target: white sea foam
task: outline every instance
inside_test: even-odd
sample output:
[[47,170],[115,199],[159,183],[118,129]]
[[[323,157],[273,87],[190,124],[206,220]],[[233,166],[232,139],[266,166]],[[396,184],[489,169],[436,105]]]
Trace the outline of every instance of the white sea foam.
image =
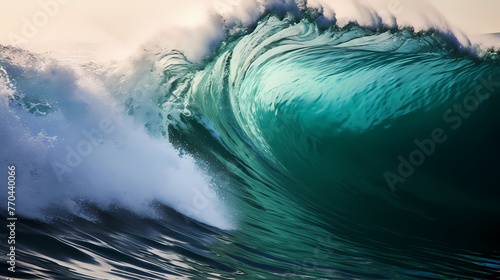
[[[90,62],[101,62],[108,60],[121,60],[112,72],[127,75],[129,83],[120,84],[124,92],[133,92],[138,83],[133,79],[156,63],[154,54],[178,48],[191,60],[201,62],[221,42],[228,27],[234,32],[253,23],[270,7],[283,10],[306,7],[305,1],[254,0],[228,0],[200,1],[190,0],[167,7],[162,4],[152,13],[146,2],[137,7],[129,3],[117,5],[100,3],[96,10],[94,4],[70,3],[59,10],[57,15],[26,44],[19,46],[35,52],[47,52],[73,66],[63,67],[47,58],[39,59],[26,52],[3,49],[0,73],[0,148],[2,164],[16,164],[19,172],[17,193],[19,213],[31,217],[43,217],[42,210],[54,205],[63,206],[74,213],[80,213],[75,200],[87,199],[104,207],[117,203],[138,212],[150,215],[152,210],[146,204],[152,200],[157,200],[199,221],[222,228],[234,228],[233,224],[222,202],[224,195],[213,193],[211,178],[197,167],[193,158],[179,155],[167,140],[148,134],[140,124],[125,115],[109,91],[110,87],[85,74],[75,66]],[[334,20],[341,26],[353,20],[363,26],[374,27],[380,24],[391,27],[413,26],[416,30],[436,29],[454,34],[462,45],[469,46],[468,39],[449,23],[431,5],[409,1],[342,1],[308,0],[306,6],[320,9],[327,20]],[[24,97],[31,112],[10,100],[13,95]],[[93,131],[103,133],[93,141],[81,131]],[[121,19],[120,10],[136,11],[132,16]],[[6,45],[10,44],[2,32],[0,43]],[[4,201],[7,192],[0,192],[0,198]],[[48,112],[44,112],[45,104],[53,108]],[[86,156],[74,155],[80,149]],[[150,59],[144,69],[144,58]],[[148,94],[142,101],[152,100]],[[116,25],[106,21],[111,17]],[[151,84],[158,84],[154,76]],[[106,15],[107,9],[115,12]]]
[[[61,207],[75,214],[85,216],[76,201],[87,200],[105,209],[114,203],[143,215],[155,215],[149,204],[152,200],[159,201],[192,218],[207,224],[225,229],[234,228],[222,202],[223,195],[215,192],[211,178],[197,167],[195,160],[189,156],[181,156],[166,139],[152,137],[129,117],[125,115],[98,81],[79,72],[61,66],[49,60],[32,57],[29,53],[7,50],[2,53],[0,73],[0,161],[6,170],[9,163],[17,166],[16,208],[19,214],[35,218],[52,218],[46,216],[48,207]],[[46,113],[41,106],[47,104],[52,108]],[[0,194],[1,200],[6,201],[6,191]],[[13,96],[23,97],[21,101],[12,100]],[[36,102],[40,102],[40,112],[36,111]],[[7,172],[3,172],[1,178],[5,182]]]

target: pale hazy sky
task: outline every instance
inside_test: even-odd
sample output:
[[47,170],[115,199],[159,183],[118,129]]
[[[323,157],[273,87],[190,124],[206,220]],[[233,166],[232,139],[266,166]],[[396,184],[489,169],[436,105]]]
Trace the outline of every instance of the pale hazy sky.
[[452,23],[466,32],[471,33],[477,32],[480,33],[495,33],[500,32],[500,0],[433,0],[429,2],[433,5]]
[[[55,51],[59,49],[74,50],[76,45],[80,51],[98,49],[103,56],[118,57],[129,54],[132,48],[136,48],[142,43],[152,38],[163,29],[176,29],[173,27],[191,28],[206,25],[209,20],[210,12],[223,10],[231,5],[253,7],[249,3],[254,0],[145,0],[132,1],[112,0],[99,1],[77,0],[0,0],[0,44],[7,45],[22,37],[22,43],[17,45],[27,49],[40,52]],[[370,1],[356,0],[360,3],[378,3],[383,7],[396,4],[403,7],[410,7],[416,3],[427,2],[434,6],[451,24],[469,34],[500,32],[500,0],[434,0],[430,1],[420,0],[378,0]],[[322,0],[342,6],[348,0]]]

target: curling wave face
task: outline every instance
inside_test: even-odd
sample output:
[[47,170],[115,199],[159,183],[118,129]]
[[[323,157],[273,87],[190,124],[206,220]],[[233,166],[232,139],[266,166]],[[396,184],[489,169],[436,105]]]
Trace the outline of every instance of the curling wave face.
[[[242,172],[233,171],[244,181],[245,190],[236,190],[236,195],[254,206],[244,210],[242,219],[243,241],[257,235],[264,245],[257,248],[280,255],[297,246],[308,248],[294,256],[299,259],[312,258],[300,253],[316,250],[309,240],[296,239],[294,234],[305,236],[313,233],[330,238],[333,231],[338,239],[365,240],[359,243],[369,255],[383,250],[370,242],[380,242],[395,251],[408,250],[413,246],[426,250],[421,238],[450,243],[451,248],[460,242],[479,247],[494,243],[493,233],[497,232],[499,181],[490,171],[500,168],[497,161],[498,115],[493,112],[499,101],[494,87],[498,87],[499,65],[496,53],[476,53],[459,45],[448,34],[432,31],[415,34],[411,29],[395,30],[370,30],[353,25],[323,29],[314,21],[269,16],[262,19],[250,33],[227,40],[209,63],[191,71],[195,78],[184,84],[191,108],[210,121],[210,129],[217,132],[215,136],[232,154]],[[335,257],[331,260],[315,259],[309,264],[300,266],[299,271],[310,273],[314,262],[343,262]],[[276,249],[274,238],[266,238],[269,234],[282,237],[292,243]],[[459,268],[436,269],[428,277],[440,277]],[[273,216],[255,221],[253,217],[263,211]],[[166,73],[179,68],[179,64],[166,67]],[[449,263],[460,264],[459,257],[452,256]],[[409,274],[426,275],[415,271],[405,270]],[[484,268],[471,268],[471,273],[479,271]],[[234,170],[233,163],[222,160]]]
[[[3,139],[5,160],[18,159],[22,166],[32,166],[26,185],[40,182],[28,192],[48,193],[42,186],[60,186],[62,199],[71,214],[87,220],[87,234],[101,236],[99,241],[87,240],[85,235],[68,225],[51,237],[79,252],[74,258],[92,265],[96,277],[108,278],[116,273],[145,277],[243,278],[312,277],[355,279],[487,278],[498,272],[498,245],[495,240],[498,229],[500,183],[494,172],[499,170],[498,95],[499,64],[496,52],[477,53],[459,46],[451,35],[433,31],[416,33],[412,30],[367,29],[354,24],[343,27],[321,25],[315,17],[299,20],[292,16],[268,14],[253,27],[230,34],[204,63],[192,63],[179,51],[157,56],[153,66],[126,79],[115,73],[99,74],[109,95],[94,94],[98,88],[81,90],[76,74],[44,63],[38,71],[14,58],[36,59],[4,48],[1,61],[2,76],[2,129],[22,140]],[[97,134],[95,151],[64,176],[72,190],[65,192],[50,164],[78,149],[80,131],[99,128],[105,118],[103,128],[116,127],[110,134]],[[25,203],[44,209],[55,201],[37,197]],[[125,214],[133,217],[146,230],[140,233],[122,219]],[[58,263],[85,275],[86,271],[75,267],[71,256]],[[113,256],[143,269],[126,269],[112,261]],[[171,208],[193,219],[195,224],[186,225]],[[154,221],[142,219],[144,211],[158,210]],[[40,162],[28,163],[32,152],[42,153]],[[45,257],[44,249],[33,245],[40,259]],[[119,223],[98,224],[112,216]],[[75,235],[70,243],[64,238],[70,231]],[[108,179],[86,178],[98,174]],[[111,205],[125,208],[118,213]],[[131,252],[131,260],[120,254]],[[178,156],[178,150],[192,155]],[[161,204],[151,208],[151,200]],[[136,248],[136,244],[144,244],[146,249]]]
[[[492,88],[480,83],[497,77],[498,65],[494,54],[485,54],[489,62],[479,63],[467,57],[470,53],[462,52],[448,40],[437,32],[414,34],[411,30],[373,31],[355,26],[322,30],[314,23],[306,20],[298,22],[288,18],[267,17],[261,21],[252,33],[237,39],[220,49],[217,57],[193,78],[191,93],[191,103],[200,107],[230,148],[235,154],[246,143],[276,168],[305,184],[307,189],[322,194],[328,193],[328,204],[333,204],[338,194],[348,192],[350,198],[357,192],[371,195],[408,210],[422,208],[393,195],[388,188],[393,189],[398,178],[384,175],[385,171],[393,171],[398,158],[398,153],[410,152],[414,141],[421,142],[430,137],[433,129],[443,130],[443,140],[451,132],[457,130],[465,116],[455,108],[465,102],[467,117],[481,106],[486,111]],[[479,195],[474,188],[460,187],[451,182],[443,182],[423,166],[417,175],[398,185],[399,190],[424,201],[461,208],[496,209],[496,202],[487,198],[490,193],[478,201],[466,197]],[[457,162],[457,158],[443,158],[427,155],[431,161]],[[498,181],[492,181],[481,187],[494,191],[492,186]],[[454,138],[459,138],[468,128],[462,128]]]

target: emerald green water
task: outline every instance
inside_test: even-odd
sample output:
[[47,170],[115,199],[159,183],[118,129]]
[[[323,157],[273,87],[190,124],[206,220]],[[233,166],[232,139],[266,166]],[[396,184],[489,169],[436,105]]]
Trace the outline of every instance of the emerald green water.
[[[232,227],[219,226],[199,213],[187,213],[155,197],[153,205],[157,216],[146,217],[126,207],[126,202],[103,207],[91,195],[75,202],[83,206],[85,217],[68,212],[65,217],[48,223],[25,218],[20,227],[21,277],[33,279],[187,279],[494,279],[500,275],[500,208],[499,113],[500,68],[496,52],[483,53],[478,57],[437,32],[415,33],[410,30],[370,30],[357,26],[321,28],[313,21],[267,15],[255,27],[227,37],[211,58],[200,64],[189,62],[181,52],[173,52],[161,58],[163,95],[143,102],[119,88],[114,97],[127,108],[127,115],[145,127],[151,135],[161,135],[182,153],[189,154],[210,177],[217,196],[223,198]],[[9,77],[24,77],[12,61],[1,59]],[[181,173],[184,161],[172,163]],[[127,149],[127,143],[116,141],[121,149]],[[17,85],[28,92],[36,87]],[[131,154],[141,160],[141,151]]]

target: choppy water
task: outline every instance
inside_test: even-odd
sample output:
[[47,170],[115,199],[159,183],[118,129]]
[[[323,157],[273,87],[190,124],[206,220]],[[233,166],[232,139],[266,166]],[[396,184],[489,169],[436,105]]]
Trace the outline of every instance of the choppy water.
[[352,24],[342,28],[321,24],[313,18],[300,19],[269,14],[252,27],[227,36],[211,57],[202,63],[192,63],[178,50],[155,56],[153,68],[125,74],[89,64],[82,70],[73,70],[46,57],[3,46],[0,58],[2,164],[15,164],[18,170],[18,279],[300,279],[493,279],[500,274],[500,190],[499,107],[500,73],[498,54],[460,47],[452,35],[432,31],[416,33],[411,30],[371,30]]

